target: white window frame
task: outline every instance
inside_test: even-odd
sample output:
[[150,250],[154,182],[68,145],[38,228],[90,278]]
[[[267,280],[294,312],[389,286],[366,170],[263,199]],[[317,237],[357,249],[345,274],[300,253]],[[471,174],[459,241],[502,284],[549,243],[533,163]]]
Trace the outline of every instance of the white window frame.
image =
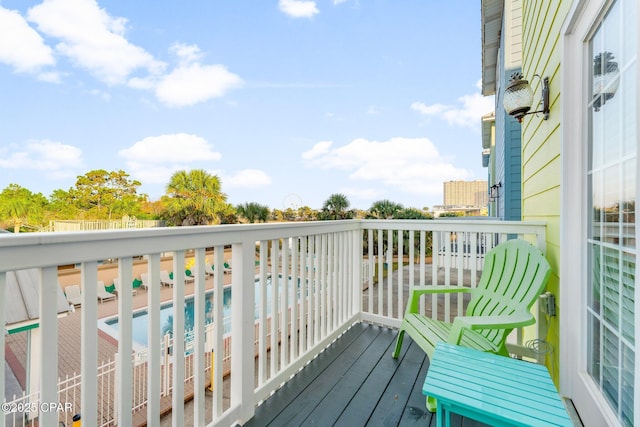
[[[562,134],[561,156],[562,166],[561,189],[560,308],[560,393],[572,399],[584,424],[588,426],[620,426],[617,416],[607,403],[598,386],[587,372],[587,326],[586,317],[587,295],[587,219],[582,209],[587,199],[587,188],[586,173],[588,162],[587,142],[588,118],[585,113],[590,82],[586,64],[590,64],[589,40],[614,0],[579,0],[573,2],[562,29],[562,47],[561,72]],[[635,380],[634,389],[636,406],[640,401],[640,351],[635,351]],[[636,325],[640,316],[640,294],[638,261],[636,264],[636,278],[635,301]],[[637,91],[636,99],[640,99],[640,66],[638,66]],[[640,347],[640,327],[636,327],[636,348]],[[640,425],[640,410],[635,410],[635,425]],[[636,227],[636,241],[640,243],[640,227]],[[640,120],[637,121],[637,135],[640,135]]]

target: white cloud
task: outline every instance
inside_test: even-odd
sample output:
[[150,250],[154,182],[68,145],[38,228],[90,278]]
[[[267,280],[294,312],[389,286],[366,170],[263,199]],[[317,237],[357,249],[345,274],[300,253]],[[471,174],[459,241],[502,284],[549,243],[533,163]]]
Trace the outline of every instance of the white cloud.
[[296,18],[309,18],[320,12],[317,7],[315,1],[301,0],[279,0],[279,7],[281,11],[290,16]]
[[40,34],[30,27],[23,17],[16,11],[10,10],[0,7],[0,41],[0,62],[8,64],[14,67],[17,72],[39,73],[42,67],[55,65],[55,61],[52,49],[46,45]]
[[200,49],[197,45],[190,45],[182,43],[175,43],[168,49],[173,53],[179,58],[182,64],[190,64],[195,62],[201,59],[203,55]]
[[221,159],[221,154],[213,150],[211,145],[204,138],[194,135],[183,133],[169,134],[151,137],[147,137],[133,144],[130,148],[124,149],[119,151],[119,156],[127,158],[134,159],[139,162],[166,163],[178,161],[182,162],[203,161],[216,161]]
[[109,84],[123,84],[129,75],[140,68],[152,74],[159,74],[164,68],[165,64],[156,60],[142,48],[130,43],[124,36],[127,23],[125,18],[112,17],[93,0],[45,0],[40,4],[33,7],[27,13],[28,20],[36,24],[39,31],[47,35],[61,40],[56,46],[56,51],[68,57],[78,66],[88,70],[101,80]]
[[[125,35],[129,21],[121,17],[113,17],[94,0],[45,0],[27,11],[27,21],[18,13],[0,7],[0,61],[14,66],[17,71],[39,73],[38,78],[43,81],[58,82],[62,79],[59,73],[52,71],[40,72],[41,67],[55,65],[54,53],[68,57],[73,66],[86,70],[107,85],[120,85],[125,84],[134,89],[154,91],[158,100],[167,106],[176,107],[189,106],[223,96],[231,89],[241,87],[244,83],[240,77],[232,73],[223,65],[207,65],[199,62],[204,55],[196,44],[174,43],[169,48],[176,58],[177,66],[167,73],[168,64],[157,60],[144,49],[128,41]],[[54,50],[46,45],[40,34],[58,40]],[[28,21],[34,24],[40,33],[29,26]]]
[[243,85],[243,79],[230,72],[223,65],[201,65],[196,63],[180,66],[161,79],[156,88],[156,95],[159,100],[166,105],[174,107],[181,107],[188,106],[222,96],[231,89],[238,88]]
[[221,160],[222,155],[218,152],[214,151],[212,145],[199,136],[182,133],[168,134],[145,138],[134,143],[131,147],[118,151],[119,156],[127,159],[127,165],[133,176],[146,183],[167,183],[175,170],[190,169],[192,164],[200,162]]
[[231,175],[226,175],[221,178],[224,188],[256,188],[270,185],[272,181],[270,177],[263,171],[255,169],[245,169]]
[[301,155],[308,166],[323,169],[333,169],[346,171],[350,180],[362,182],[377,182],[390,186],[399,191],[417,194],[437,195],[442,192],[442,181],[464,179],[470,176],[471,172],[455,167],[452,161],[441,156],[432,142],[425,138],[408,138],[396,137],[383,142],[371,141],[361,138],[341,147],[331,148],[331,142],[318,143],[310,150]]
[[421,102],[415,102],[411,104],[411,109],[416,111],[423,115],[429,116],[430,115],[436,115],[441,113],[451,108],[447,106],[442,104],[434,104],[429,106]]
[[467,95],[458,98],[459,105],[455,106],[440,104],[427,105],[421,102],[415,102],[410,105],[412,109],[427,117],[434,116],[443,119],[452,125],[474,128],[480,128],[481,117],[494,110],[494,96],[486,97],[477,92],[473,94]]
[[0,151],[0,167],[11,169],[20,169],[44,171],[47,177],[56,178],[62,177],[75,176],[75,170],[83,167],[82,150],[77,147],[50,140],[32,140],[23,145],[12,145]]
[[330,148],[333,143],[332,141],[322,141],[315,144],[311,149],[307,151],[302,153],[302,159],[311,159],[319,157],[325,154],[329,153]]

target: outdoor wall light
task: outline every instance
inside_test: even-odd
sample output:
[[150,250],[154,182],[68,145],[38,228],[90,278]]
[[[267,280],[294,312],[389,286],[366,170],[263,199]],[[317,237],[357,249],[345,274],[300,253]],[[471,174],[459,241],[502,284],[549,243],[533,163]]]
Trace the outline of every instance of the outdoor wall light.
[[[528,81],[524,79],[523,75],[519,72],[512,74],[510,82],[506,87],[503,99],[503,104],[506,112],[515,118],[521,123],[525,115],[531,114],[542,113],[545,121],[549,116],[549,80],[546,76],[542,81],[542,90],[541,97],[542,109],[535,111],[529,111],[533,104],[533,93]],[[535,76],[540,77],[536,74]]]
[[491,186],[490,189],[490,197],[492,200],[490,201],[495,201],[499,196],[499,188],[502,186],[500,181],[498,183]]

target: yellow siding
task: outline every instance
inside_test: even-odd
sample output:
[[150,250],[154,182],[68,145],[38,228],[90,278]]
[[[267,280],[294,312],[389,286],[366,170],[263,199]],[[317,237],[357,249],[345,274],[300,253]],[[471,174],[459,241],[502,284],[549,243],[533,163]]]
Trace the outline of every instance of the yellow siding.
[[[536,74],[550,79],[550,100],[551,108],[549,120],[544,121],[541,116],[527,116],[523,124],[522,155],[522,220],[543,220],[547,222],[547,257],[554,271],[547,288],[559,299],[562,293],[559,281],[560,249],[560,194],[561,172],[560,149],[561,145],[560,118],[560,57],[560,31],[571,2],[556,0],[545,1],[523,0],[523,73],[531,83],[536,95],[533,99],[540,99],[540,80],[532,77]],[[553,353],[547,355],[547,365],[556,383],[558,383],[559,327],[558,322],[559,314],[551,320],[546,340],[553,346]]]

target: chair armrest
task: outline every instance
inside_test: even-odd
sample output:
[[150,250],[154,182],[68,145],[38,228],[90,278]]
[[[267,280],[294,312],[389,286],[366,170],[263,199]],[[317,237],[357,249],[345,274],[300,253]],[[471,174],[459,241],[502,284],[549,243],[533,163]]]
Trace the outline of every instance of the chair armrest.
[[465,329],[475,330],[478,329],[512,329],[531,325],[536,323],[535,317],[530,312],[519,312],[510,315],[500,316],[459,316],[455,318],[447,342],[458,345],[460,342]]
[[458,286],[439,286],[424,286],[413,288],[410,294],[408,303],[406,313],[417,313],[418,309],[420,296],[427,294],[454,293],[466,292],[470,292],[473,290],[470,288]]

